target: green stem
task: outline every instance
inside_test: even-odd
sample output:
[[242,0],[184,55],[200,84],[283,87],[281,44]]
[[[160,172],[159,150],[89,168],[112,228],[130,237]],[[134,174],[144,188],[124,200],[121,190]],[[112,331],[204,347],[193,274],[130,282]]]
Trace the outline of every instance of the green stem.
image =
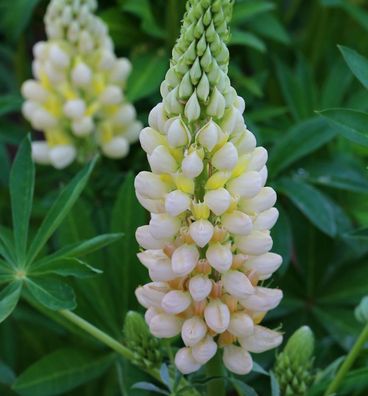
[[[215,357],[208,362],[206,368],[206,373],[208,377],[220,376],[222,377],[224,376],[222,360],[220,351],[218,351]],[[223,378],[219,379],[213,380],[207,384],[207,395],[210,396],[216,395],[217,396],[225,396],[226,394],[225,386],[225,382]]]
[[360,334],[356,342],[344,361],[333,380],[330,384],[325,393],[325,396],[330,396],[334,394],[354,363],[358,356],[361,350],[368,339],[368,323],[367,323]]
[[[134,352],[129,349],[113,338],[90,323],[69,310],[60,310],[59,312],[61,316],[62,316],[98,340],[110,348],[115,351],[128,360],[132,361],[134,357]],[[145,371],[158,381],[162,382],[159,371],[155,369],[146,368]]]

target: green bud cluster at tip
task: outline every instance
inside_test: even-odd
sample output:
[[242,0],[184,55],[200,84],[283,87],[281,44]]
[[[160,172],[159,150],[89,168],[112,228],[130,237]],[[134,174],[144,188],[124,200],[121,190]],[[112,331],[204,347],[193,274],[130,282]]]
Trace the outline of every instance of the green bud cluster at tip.
[[237,96],[227,75],[229,59],[229,52],[226,45],[229,35],[228,23],[231,17],[233,0],[192,0],[187,3],[187,11],[184,17],[180,36],[172,52],[172,58],[170,68],[161,87],[161,93],[164,100],[165,110],[172,115],[183,115],[191,122],[207,117],[221,118],[224,114],[226,108],[232,106]]
[[156,338],[152,336],[144,319],[141,314],[130,310],[125,317],[124,327],[123,331],[126,345],[133,350],[134,354],[133,363],[143,368],[160,367],[162,360],[160,341]]
[[282,352],[277,357],[275,367],[275,373],[279,383],[282,395],[287,396],[304,396],[312,382],[313,377],[312,373],[314,344],[314,338],[313,333],[308,326],[304,326],[299,329],[291,336]]

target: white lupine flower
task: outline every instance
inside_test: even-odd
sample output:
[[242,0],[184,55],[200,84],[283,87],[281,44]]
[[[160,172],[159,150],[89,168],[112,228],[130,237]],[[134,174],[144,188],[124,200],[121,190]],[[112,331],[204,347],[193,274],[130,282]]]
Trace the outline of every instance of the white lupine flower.
[[198,370],[201,366],[201,364],[196,361],[193,356],[190,348],[182,348],[176,353],[175,358],[175,364],[179,371],[183,374],[189,374]]
[[158,314],[151,319],[149,327],[152,334],[157,337],[162,338],[170,338],[180,334],[181,329],[183,321],[175,315],[163,314]]
[[161,308],[161,302],[163,298],[169,289],[166,283],[160,282],[152,282],[136,289],[135,293],[140,303],[147,308],[150,307]]
[[183,341],[186,346],[193,346],[202,340],[205,336],[207,332],[207,327],[205,322],[200,318],[196,316],[189,319],[184,322],[182,327],[181,334]]
[[236,374],[240,375],[244,375],[248,373],[252,370],[253,365],[253,361],[250,354],[244,348],[233,345],[229,345],[224,347],[223,361],[225,365],[228,369]]
[[125,157],[129,152],[129,145],[137,140],[141,125],[136,119],[134,107],[125,101],[123,90],[132,65],[126,58],[117,59],[106,26],[99,17],[93,15],[98,5],[92,2],[66,0],[51,0],[44,19],[47,36],[47,40],[35,44],[33,50],[34,60],[32,64],[34,79],[23,82],[22,93],[27,100],[22,112],[34,129],[44,132],[51,159],[47,162],[44,157],[35,155],[33,161],[45,164],[50,164],[58,168],[63,168],[75,160],[82,162],[89,161],[98,150],[106,156],[115,159]]
[[196,361],[202,365],[206,364],[210,359],[215,356],[217,349],[217,344],[213,339],[211,336],[206,336],[206,337],[196,344],[191,347],[191,349],[192,355],[195,360]]
[[230,312],[228,307],[223,303],[219,300],[212,300],[206,307],[204,313],[204,317],[207,324],[210,329],[217,333],[223,333],[228,328],[230,321]]
[[[137,255],[148,269],[151,279],[165,281],[165,296],[150,303],[142,291],[137,292],[139,299],[147,309],[146,320],[155,336],[162,337],[172,336],[180,333],[185,347],[179,350],[175,358],[176,367],[184,374],[192,373],[208,362],[220,348],[226,368],[242,376],[252,370],[252,359],[249,352],[258,352],[277,346],[282,338],[280,334],[258,325],[263,316],[280,302],[282,291],[259,286],[259,281],[269,278],[281,263],[281,257],[269,252],[272,246],[270,230],[277,220],[278,212],[274,207],[277,195],[271,187],[265,187],[267,179],[267,150],[256,146],[255,136],[247,129],[242,116],[245,107],[244,100],[237,95],[226,74],[229,54],[224,42],[228,34],[226,22],[230,15],[232,0],[219,0],[214,7],[214,1],[198,0],[198,8],[197,2],[189,1],[182,32],[186,36],[180,38],[173,49],[170,69],[160,87],[162,102],[156,105],[149,114],[149,127],[142,129],[140,140],[153,172],[140,172],[136,178],[135,184],[137,199],[151,214],[150,224],[137,229],[137,241],[146,251]],[[166,324],[171,330],[166,332]]]
[[190,306],[191,302],[190,293],[176,290],[172,290],[166,294],[162,301],[161,305],[163,309],[166,313],[175,314],[180,313],[184,311]]
[[45,164],[45,165],[50,163],[50,150],[46,142],[42,141],[34,141],[36,142],[32,142],[32,159],[37,162],[41,164]]

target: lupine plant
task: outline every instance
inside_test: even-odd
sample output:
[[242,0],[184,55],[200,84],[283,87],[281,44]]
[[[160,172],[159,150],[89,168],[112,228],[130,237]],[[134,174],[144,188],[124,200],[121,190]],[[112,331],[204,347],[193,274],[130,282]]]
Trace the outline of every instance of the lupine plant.
[[[368,390],[367,351],[368,330],[367,243],[367,153],[368,69],[366,36],[368,15],[363,1],[195,0],[100,0],[98,6],[94,0],[11,0],[0,4],[0,396],[184,395],[249,396],[366,396]],[[32,126],[32,138],[26,136]]]

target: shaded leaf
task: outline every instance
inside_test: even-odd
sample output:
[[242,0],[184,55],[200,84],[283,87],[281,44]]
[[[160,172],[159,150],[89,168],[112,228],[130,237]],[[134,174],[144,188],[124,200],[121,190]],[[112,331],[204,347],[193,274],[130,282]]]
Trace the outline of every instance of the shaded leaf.
[[30,271],[30,275],[37,276],[51,273],[63,276],[72,276],[78,278],[89,278],[97,275],[103,273],[103,271],[93,267],[82,261],[76,258],[68,257],[53,261],[52,261],[40,266],[37,266],[37,268]]
[[4,321],[14,310],[19,300],[21,292],[22,287],[22,283],[18,281],[19,282],[14,282],[10,284],[0,291],[0,323]]
[[22,97],[21,99],[20,95],[14,94],[6,94],[8,95],[4,95],[0,96],[0,116],[3,116],[9,113],[15,112],[20,110],[22,102]]
[[229,44],[232,45],[243,45],[254,49],[263,53],[264,52],[266,51],[266,47],[263,41],[253,34],[249,32],[246,32],[238,30],[233,30],[231,36]]
[[233,26],[241,23],[260,14],[273,10],[276,6],[272,2],[255,0],[245,1],[235,3],[233,13],[232,22]]
[[139,383],[135,383],[132,387],[132,389],[139,389],[149,391],[156,393],[165,395],[169,395],[169,392],[166,391],[162,389],[151,383],[147,382],[137,382]]

